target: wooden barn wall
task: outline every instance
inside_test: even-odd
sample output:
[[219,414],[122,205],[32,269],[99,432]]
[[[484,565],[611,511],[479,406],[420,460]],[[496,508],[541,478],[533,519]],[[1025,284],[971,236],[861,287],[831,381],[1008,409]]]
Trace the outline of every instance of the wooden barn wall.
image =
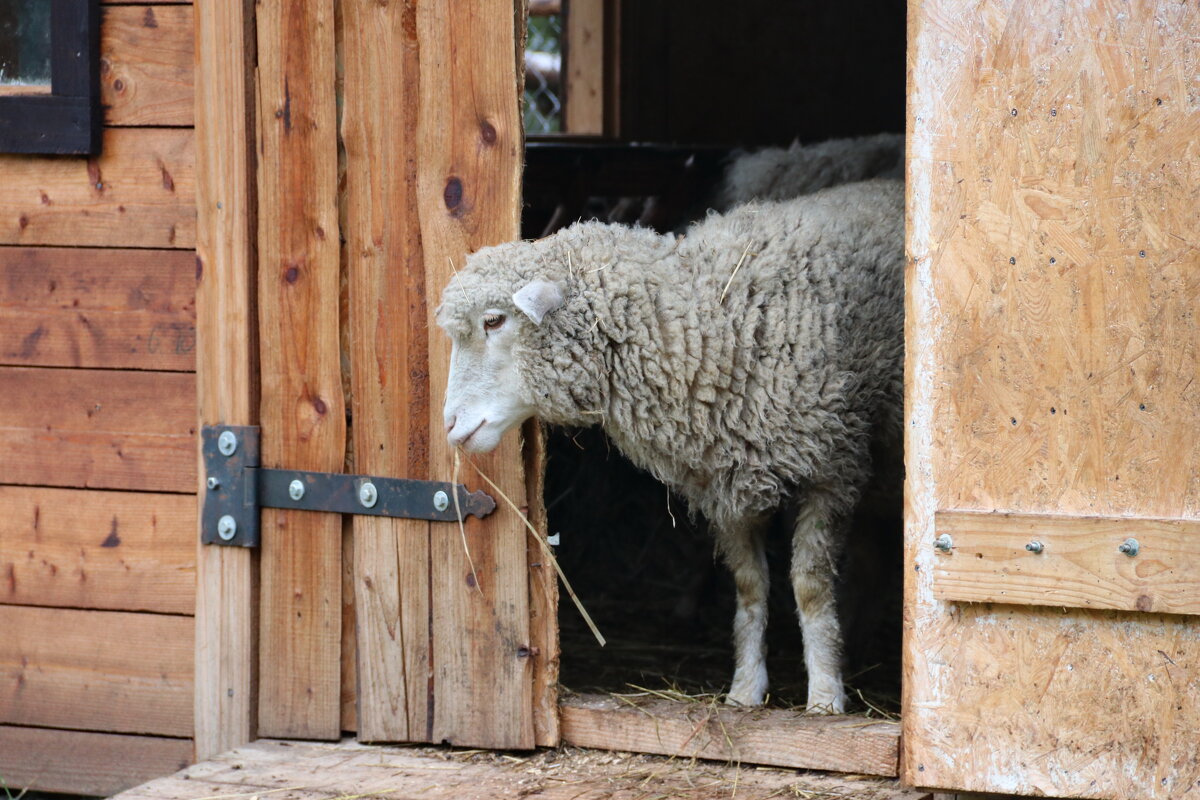
[[0,776],[14,794],[22,788],[104,795],[176,769],[191,760],[196,518],[195,213],[193,162],[193,8],[182,2],[105,3],[102,11],[101,86],[106,124],[101,155],[91,158],[0,155],[0,423],[0,771]]
[[628,140],[739,145],[787,144],[798,137],[803,141],[904,130],[905,1],[876,0],[866,3],[782,3],[771,0],[748,0],[733,6],[719,0],[622,0],[619,11],[619,134]]
[[[1194,617],[1161,612],[1179,609],[1168,592],[1194,565],[1169,542],[1200,519],[1200,336],[1194,311],[1200,298],[1200,17],[1192,4],[1154,0],[1119,3],[924,0],[913,5],[910,36],[908,364],[906,611],[902,777],[917,785],[1048,796],[1167,798],[1195,795],[1198,780],[1200,631]],[[994,558],[996,547],[1017,553],[1003,570],[1005,605],[963,601],[989,598],[963,589],[972,570]],[[1116,549],[1127,535],[1142,539],[1143,553],[1133,560]],[[932,545],[939,533],[953,534],[954,550],[939,554]],[[1033,537],[1045,543],[1040,556],[1023,548]]]

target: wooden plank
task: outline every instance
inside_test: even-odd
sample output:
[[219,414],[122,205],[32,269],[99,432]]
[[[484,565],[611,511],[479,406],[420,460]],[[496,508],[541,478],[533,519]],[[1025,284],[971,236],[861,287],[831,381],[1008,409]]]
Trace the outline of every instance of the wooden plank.
[[0,244],[191,248],[195,242],[194,156],[192,131],[184,129],[108,129],[104,132],[101,155],[93,158],[70,157],[50,158],[0,154],[0,184],[9,188],[0,198]]
[[186,492],[195,490],[196,462],[195,378],[192,374],[102,370],[76,370],[0,367],[0,382],[6,398],[0,409],[0,482],[54,486]]
[[840,716],[823,716],[776,709],[744,710],[715,705],[679,703],[656,699],[631,705],[606,695],[584,695],[565,698],[561,706],[563,743],[600,749],[649,753],[732,762],[888,776],[897,774],[900,730],[898,723]]
[[0,297],[0,363],[13,365],[178,370],[195,369],[195,257],[187,251],[71,248],[34,248],[0,247],[0,281],[6,289]]
[[107,8],[102,14],[100,84],[101,102],[105,109],[105,124],[111,126],[189,126],[193,124],[194,93],[193,82],[194,60],[194,22],[191,4],[160,7],[132,5]]
[[0,643],[0,723],[119,732],[186,736],[191,733],[193,620],[188,616],[12,606],[0,606],[0,628],[6,632]]
[[[560,648],[558,616],[559,593],[557,576],[542,547],[529,536],[527,545],[528,549],[530,600],[530,647],[533,664],[532,688],[533,716],[536,744],[540,747],[557,747],[560,742],[559,692]],[[549,530],[544,494],[547,459],[544,425],[538,419],[525,422],[523,433],[525,440],[525,471],[530,523],[544,536]]]
[[[485,0],[468,6],[441,0],[417,6],[416,35],[421,58],[417,137],[418,200],[427,287],[436,298],[466,254],[482,246],[519,237],[522,134],[519,112],[519,53],[514,31],[524,27],[519,5],[509,0]],[[482,521],[471,519],[466,525],[466,544],[475,565],[474,575],[459,537],[438,534],[431,539],[434,693],[432,739],[466,746],[528,748],[534,744],[526,529],[518,514],[501,503],[496,513]],[[446,442],[441,412],[449,363],[450,341],[434,325],[430,302],[430,473],[435,480],[452,478],[454,458]],[[475,461],[518,506],[526,504],[520,437],[513,433],[491,454]],[[461,477],[476,487],[486,487],[467,465]]]
[[[339,275],[334,10],[333,0],[271,0],[257,3],[260,159],[258,165],[259,237],[259,311],[262,375],[263,466],[335,471],[343,467],[345,414],[340,375],[338,303]],[[262,518],[259,726],[261,735],[336,739],[340,732],[341,522],[338,516],[266,510]]]
[[1006,0],[977,15],[945,0],[924,0],[910,8],[909,57],[908,210],[906,594],[902,780],[965,791],[1083,797],[1167,798],[1181,796],[1200,779],[1195,733],[1200,727],[1200,708],[1191,700],[1199,674],[1200,629],[1189,616],[945,602],[936,597],[938,511],[1045,515],[1191,521],[1200,518],[1200,384],[1196,305],[1200,297],[1200,187],[1193,167],[1200,155],[1200,109],[1189,101],[1200,64],[1200,18],[1169,2],[1056,6]]
[[571,0],[568,5],[565,23],[565,59],[563,125],[564,132],[579,135],[600,135],[604,134],[605,84],[605,0]]
[[[343,3],[345,81],[343,136],[346,152],[347,256],[355,469],[364,473],[413,478],[429,478],[429,383],[427,315],[420,221],[417,211],[416,151],[418,51],[405,33],[416,23],[412,6],[354,0]],[[361,741],[431,740],[430,697],[430,525],[427,521],[354,517],[356,610],[359,678],[358,733]]]
[[[935,531],[952,537],[954,550],[937,558],[933,582],[934,596],[941,600],[1106,609],[1177,614],[1200,614],[1200,521],[1164,520],[1129,518],[1057,517],[1042,515],[987,514],[964,512],[938,512],[935,516]],[[1139,542],[1139,553],[1131,558],[1117,549],[1130,536]],[[1035,540],[1044,548],[1038,553],[1028,551],[1026,546]]]
[[[257,424],[258,369],[253,297],[255,286],[256,208],[254,188],[255,120],[253,69],[253,7],[250,0],[201,4],[195,9],[197,236],[198,411],[200,424]],[[255,554],[246,549],[198,545],[194,714],[196,757],[202,759],[249,741],[255,736],[257,705],[257,571]]]
[[0,603],[11,604],[157,612],[190,615],[194,610],[196,500],[191,496],[10,487],[0,486]]
[[40,791],[97,796],[107,796],[181,769],[190,762],[192,743],[187,739],[168,738],[18,727],[0,725],[0,775],[14,797],[25,789]]

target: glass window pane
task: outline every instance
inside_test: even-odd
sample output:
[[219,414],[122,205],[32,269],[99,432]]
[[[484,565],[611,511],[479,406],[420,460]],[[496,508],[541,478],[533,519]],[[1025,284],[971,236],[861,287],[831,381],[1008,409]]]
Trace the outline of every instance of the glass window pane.
[[50,67],[50,11],[52,3],[47,0],[0,0],[0,85],[49,85],[51,76]]

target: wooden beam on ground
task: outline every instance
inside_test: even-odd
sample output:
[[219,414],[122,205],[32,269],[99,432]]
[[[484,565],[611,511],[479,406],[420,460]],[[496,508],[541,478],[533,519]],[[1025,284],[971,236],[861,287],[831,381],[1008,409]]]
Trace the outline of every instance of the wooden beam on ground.
[[[256,275],[255,125],[253,32],[253,0],[199,3],[195,9],[197,225],[197,383],[199,424],[251,425],[258,422],[257,346],[254,303]],[[257,557],[251,550],[197,544],[195,686],[195,749],[198,760],[250,741],[255,736],[257,704]]]
[[[339,245],[335,76],[335,13],[333,0],[261,0],[256,5],[258,53],[260,159],[258,165],[259,246],[258,301],[262,383],[262,466],[339,472],[343,466],[346,423],[340,372],[339,319]],[[259,726],[262,735],[310,738],[336,738],[340,735],[341,520],[338,515],[265,509],[262,516]]]
[[604,134],[605,85],[605,0],[570,0],[566,14],[564,60],[565,64],[563,126],[565,132],[576,135],[600,135]]
[[899,752],[899,723],[854,717],[809,715],[798,711],[767,709],[743,709],[651,699],[638,701],[634,706],[608,695],[583,695],[565,698],[561,706],[563,743],[600,749],[650,753],[749,764],[758,764],[885,776],[897,775]]
[[194,27],[193,8],[189,5],[155,7],[147,5],[131,5],[103,9],[101,30],[101,102],[105,109],[105,124],[109,126],[192,126],[194,118]]

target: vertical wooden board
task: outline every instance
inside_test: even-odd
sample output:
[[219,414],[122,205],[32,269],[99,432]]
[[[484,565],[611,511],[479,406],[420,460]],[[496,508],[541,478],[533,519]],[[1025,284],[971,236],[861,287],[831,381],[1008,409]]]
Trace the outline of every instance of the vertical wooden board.
[[105,124],[113,126],[191,126],[194,119],[193,69],[195,60],[193,8],[189,5],[160,7],[133,5],[105,9],[102,15],[100,77],[101,104],[105,107]]
[[[426,283],[431,294],[430,307],[466,254],[482,246],[518,237],[522,151],[516,30],[523,27],[521,8],[510,0],[488,0],[468,6],[443,0],[417,6],[416,29],[421,58],[417,146],[418,196]],[[520,516],[497,497],[498,511],[485,520],[468,520],[464,539],[476,569],[473,575],[462,540],[446,530],[431,537],[434,690],[432,739],[466,746],[533,747],[528,566],[526,556],[526,529]],[[445,439],[442,412],[451,343],[435,326],[431,307],[430,320],[430,478],[445,480],[452,478],[454,459]],[[516,505],[526,504],[520,437],[514,432],[490,455],[473,459]],[[466,464],[461,479],[490,491]]]
[[[418,478],[429,477],[429,383],[427,318],[420,222],[417,211],[416,158],[418,46],[414,38],[416,13],[410,5],[354,0],[343,4],[345,96],[342,130],[346,153],[347,249],[355,466],[362,473]],[[359,740],[367,741],[430,740],[429,522],[355,517],[355,582],[358,629]]]
[[[340,377],[338,304],[339,254],[334,6],[332,0],[266,0],[257,4],[259,115],[258,205],[259,213],[259,323],[262,382],[262,465],[337,472],[344,462],[345,412]],[[266,736],[334,739],[340,735],[341,521],[338,516],[264,509],[262,520],[260,642],[259,734]]]
[[941,602],[933,595],[935,514],[946,510],[1190,520],[1200,518],[1200,456],[1195,307],[1199,298],[1200,110],[1194,102],[1200,70],[1200,20],[1188,6],[1166,2],[1046,4],[1016,0],[961,5],[924,0],[910,12],[909,117],[906,600],[902,778],[915,784],[980,791],[1091,797],[1165,798],[1183,795],[1200,780],[1195,734],[1200,716],[1192,699],[1200,672],[1200,630],[1185,617],[1066,609],[1051,610]]
[[576,135],[600,135],[604,133],[605,85],[605,0],[569,0],[566,10],[564,96],[564,131]]
[[[530,656],[533,663],[533,712],[536,744],[540,747],[558,747],[560,740],[559,692],[560,650],[558,614],[559,591],[556,573],[543,548],[531,535],[528,540],[531,636]],[[526,421],[523,431],[525,442],[525,471],[530,522],[543,537],[549,532],[544,493],[547,459],[544,424],[537,419]]]

